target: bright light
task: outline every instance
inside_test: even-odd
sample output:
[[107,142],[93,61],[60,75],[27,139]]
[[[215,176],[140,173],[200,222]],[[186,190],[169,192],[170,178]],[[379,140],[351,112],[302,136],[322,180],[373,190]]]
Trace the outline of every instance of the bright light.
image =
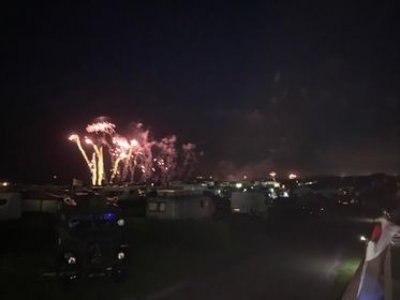
[[364,242],[368,240],[367,239],[366,237],[362,235],[361,237],[360,235],[360,241]]
[[243,184],[239,182],[235,184],[235,187],[239,189],[243,187]]
[[126,257],[125,256],[124,252],[120,252],[117,254],[118,260],[122,260]]
[[2,186],[5,187],[9,186],[11,184],[8,182],[2,182]]
[[295,179],[297,178],[297,175],[293,173],[289,174],[289,179],[292,179],[290,180]]
[[103,122],[98,122],[90,124],[86,127],[86,131],[90,133],[106,133],[111,134],[115,132],[115,129],[116,125],[107,121],[101,121]]
[[120,147],[126,149],[124,148],[129,148],[130,146],[128,142],[125,138],[120,136],[115,136],[117,137],[113,137],[112,142],[116,145]]
[[65,253],[64,256],[68,263],[69,264],[76,264],[76,259],[73,255],[72,253]]
[[234,208],[233,211],[236,212],[240,212],[240,208]]
[[76,258],[72,256],[68,258],[68,264],[75,264],[76,262]]
[[76,134],[72,134],[67,138],[71,141],[76,141],[78,139],[78,135]]
[[269,190],[268,194],[267,194],[269,198],[273,199],[277,199],[278,198],[278,194],[276,192],[274,188],[269,188]]
[[310,182],[306,182],[302,185],[312,185],[316,183],[316,181],[308,181]]
[[85,143],[89,145],[92,145],[93,143],[93,142],[90,138],[86,137],[85,138]]
[[290,197],[289,196],[289,193],[286,191],[283,192],[283,197],[286,198]]
[[118,219],[117,223],[119,227],[120,226],[124,226],[125,224],[125,220],[123,219]]
[[376,223],[381,221],[380,219],[368,218],[351,218],[351,221],[358,223]]
[[277,174],[277,173],[273,171],[269,173],[269,176],[275,178]]
[[[111,213],[113,212],[109,213],[105,213],[104,216],[104,220],[109,221],[110,221],[114,220],[116,216],[115,217],[115,213]],[[116,197],[107,197],[107,200],[113,201],[118,200],[118,199],[117,195]]]
[[136,139],[132,139],[130,142],[131,146],[134,147],[138,146],[139,144],[137,140]]

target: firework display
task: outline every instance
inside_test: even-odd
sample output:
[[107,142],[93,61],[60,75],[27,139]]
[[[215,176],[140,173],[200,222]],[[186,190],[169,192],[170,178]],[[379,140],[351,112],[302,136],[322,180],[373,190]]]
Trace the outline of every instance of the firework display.
[[177,150],[177,137],[174,135],[167,136],[158,141],[151,138],[149,130],[145,128],[142,123],[132,123],[129,138],[117,133],[115,124],[102,117],[95,120],[86,126],[86,131],[82,138],[76,133],[70,135],[69,140],[76,144],[90,172],[92,185],[99,185],[120,183],[153,182],[166,183],[173,179],[184,179],[193,174],[194,167],[197,162],[196,146],[191,143],[183,144],[181,154]]

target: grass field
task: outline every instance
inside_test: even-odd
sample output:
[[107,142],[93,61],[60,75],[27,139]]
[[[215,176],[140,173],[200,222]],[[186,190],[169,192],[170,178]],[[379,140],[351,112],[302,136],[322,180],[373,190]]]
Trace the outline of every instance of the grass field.
[[14,247],[2,252],[0,263],[0,280],[3,284],[0,293],[0,299],[104,299],[110,297],[114,299],[121,299],[129,295],[139,298],[174,284],[184,279],[199,276],[203,276],[250,253],[255,250],[249,243],[240,242],[241,236],[232,232],[231,228],[227,222],[168,221],[161,221],[145,219],[130,219],[127,223],[127,237],[131,247],[130,273],[127,281],[121,284],[115,283],[110,279],[83,280],[69,290],[62,289],[54,278],[41,276],[42,274],[54,271],[54,249],[53,236],[46,222],[37,224],[30,220],[30,229],[22,231],[19,239],[14,242]]
[[[335,268],[331,295],[333,300],[338,299],[354,272],[363,253],[363,245],[357,241],[357,235],[364,225],[355,225],[351,223],[340,223],[335,219],[331,222],[327,219],[302,219],[287,221],[287,217],[272,224],[264,221],[258,221],[251,218],[236,216],[224,221],[165,221],[142,218],[127,218],[126,235],[131,248],[131,256],[128,281],[118,284],[109,278],[79,281],[71,288],[67,290],[60,287],[55,278],[43,277],[41,274],[54,271],[55,236],[52,230],[51,219],[25,218],[23,222],[14,226],[0,226],[0,234],[7,242],[2,244],[0,260],[0,299],[72,299],[76,300],[101,299],[142,299],[147,296],[191,280],[207,278],[215,273],[243,261],[261,251],[269,251],[269,243],[276,242],[278,249],[299,245],[303,252],[324,254],[330,246],[342,243],[346,245],[343,254],[347,259]],[[266,280],[271,280],[273,274],[267,274]],[[286,252],[295,254],[296,250]],[[274,266],[280,266],[278,261]]]
[[355,273],[361,262],[361,260],[358,256],[354,258],[350,259],[347,260],[337,268],[332,288],[332,300],[339,300],[344,292],[346,288],[347,285]]

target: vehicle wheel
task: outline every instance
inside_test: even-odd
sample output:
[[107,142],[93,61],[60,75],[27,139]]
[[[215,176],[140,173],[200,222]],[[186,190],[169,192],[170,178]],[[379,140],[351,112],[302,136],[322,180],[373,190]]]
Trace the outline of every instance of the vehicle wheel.
[[59,285],[63,288],[66,289],[71,289],[74,284],[77,278],[77,275],[65,276],[61,276],[58,274],[57,273]]
[[78,277],[78,272],[75,270],[71,269],[71,266],[62,261],[58,263],[57,270],[57,279],[59,283],[62,287],[67,289],[70,288],[74,284]]

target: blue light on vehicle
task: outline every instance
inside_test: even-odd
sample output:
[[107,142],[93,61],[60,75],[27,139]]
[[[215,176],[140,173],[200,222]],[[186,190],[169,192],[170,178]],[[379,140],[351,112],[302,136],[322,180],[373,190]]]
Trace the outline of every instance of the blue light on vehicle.
[[104,220],[108,221],[112,221],[116,219],[116,214],[111,212],[107,213],[105,213],[104,216]]

